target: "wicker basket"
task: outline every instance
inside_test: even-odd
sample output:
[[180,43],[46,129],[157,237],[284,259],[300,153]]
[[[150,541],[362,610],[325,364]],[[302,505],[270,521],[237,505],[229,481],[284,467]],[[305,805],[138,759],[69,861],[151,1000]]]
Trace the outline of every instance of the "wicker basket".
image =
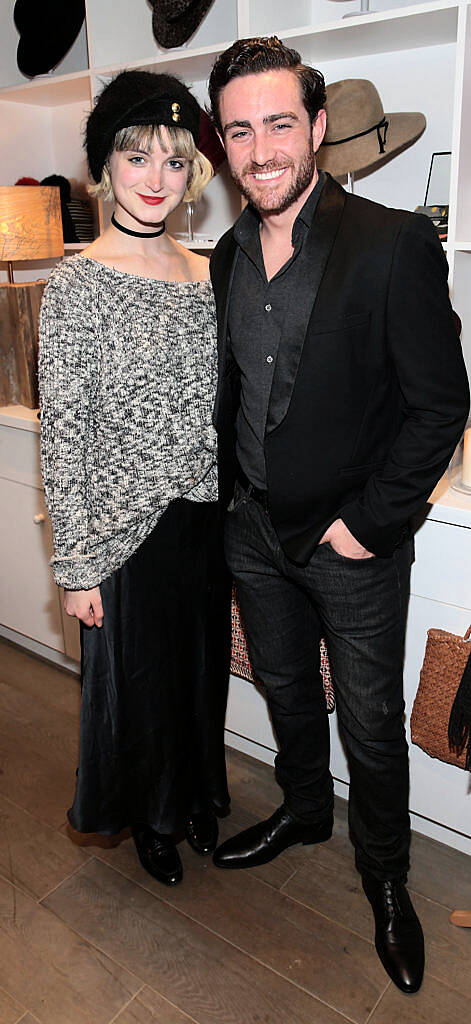
[[471,651],[471,625],[463,638],[438,628],[431,628],[428,632],[424,660],[420,675],[420,680],[412,711],[410,723],[412,742],[420,747],[430,756],[465,769],[466,750],[459,754],[450,749],[448,739],[448,725],[454,700]]

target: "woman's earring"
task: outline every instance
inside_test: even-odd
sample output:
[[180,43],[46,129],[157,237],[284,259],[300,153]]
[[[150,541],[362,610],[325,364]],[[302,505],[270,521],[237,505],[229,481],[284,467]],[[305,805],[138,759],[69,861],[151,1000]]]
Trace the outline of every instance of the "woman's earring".
[[193,223],[194,205],[192,201],[188,201],[186,204],[187,231],[187,241],[193,241],[194,238]]

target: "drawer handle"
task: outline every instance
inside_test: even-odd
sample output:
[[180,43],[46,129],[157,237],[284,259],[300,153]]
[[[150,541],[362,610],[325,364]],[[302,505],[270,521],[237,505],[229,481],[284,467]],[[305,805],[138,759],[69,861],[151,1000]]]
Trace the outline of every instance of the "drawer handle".
[[45,522],[46,516],[42,513],[34,514],[33,521],[36,525],[40,525]]

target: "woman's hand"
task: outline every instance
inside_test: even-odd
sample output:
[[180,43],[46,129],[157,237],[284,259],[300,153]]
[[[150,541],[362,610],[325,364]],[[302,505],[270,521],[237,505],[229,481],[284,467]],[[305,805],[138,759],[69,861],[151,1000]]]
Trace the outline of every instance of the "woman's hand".
[[94,626],[101,627],[103,622],[103,609],[99,585],[91,589],[74,591],[64,590],[64,605],[66,613],[71,616],[75,616],[87,626]]

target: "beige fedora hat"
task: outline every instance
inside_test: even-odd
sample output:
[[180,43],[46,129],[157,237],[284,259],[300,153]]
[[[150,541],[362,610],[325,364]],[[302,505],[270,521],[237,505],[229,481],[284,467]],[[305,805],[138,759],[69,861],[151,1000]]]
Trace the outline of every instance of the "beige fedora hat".
[[426,119],[422,113],[385,113],[378,91],[372,82],[362,79],[349,79],[330,84],[326,90],[327,129],[324,141],[316,156],[318,166],[336,177],[360,171],[383,162],[418,139],[426,128]]

